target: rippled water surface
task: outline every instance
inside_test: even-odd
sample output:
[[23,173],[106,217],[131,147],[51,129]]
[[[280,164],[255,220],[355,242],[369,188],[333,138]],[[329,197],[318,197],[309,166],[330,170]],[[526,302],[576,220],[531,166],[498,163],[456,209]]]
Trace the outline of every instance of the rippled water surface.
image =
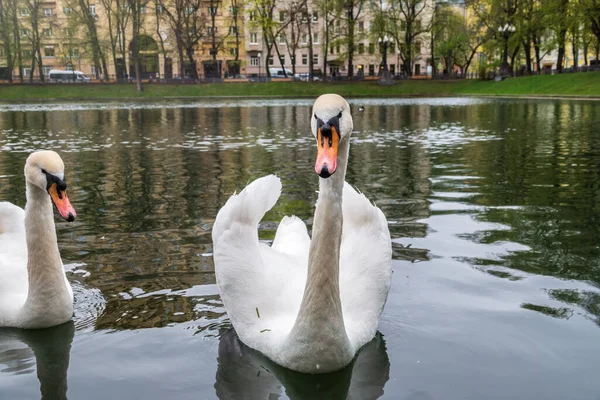
[[108,103],[0,105],[0,199],[25,205],[23,166],[29,151],[42,148],[58,150],[64,159],[70,199],[79,213],[75,223],[57,222],[59,245],[76,297],[75,322],[45,331],[0,330],[0,398],[99,399],[288,399],[549,399],[600,399],[600,103],[583,101],[443,99],[389,100],[352,100],[355,123],[347,179],[378,204],[388,218],[393,244],[393,283],[377,337],[362,350],[353,366],[330,376],[304,376],[281,369],[238,342],[220,300],[215,282],[210,231],[217,212],[231,194],[253,179],[272,172],[283,178],[283,197],[261,224],[260,238],[270,241],[282,216],[295,213],[311,226],[318,179],[313,170],[316,147],[308,128],[311,100],[235,101],[185,103]]

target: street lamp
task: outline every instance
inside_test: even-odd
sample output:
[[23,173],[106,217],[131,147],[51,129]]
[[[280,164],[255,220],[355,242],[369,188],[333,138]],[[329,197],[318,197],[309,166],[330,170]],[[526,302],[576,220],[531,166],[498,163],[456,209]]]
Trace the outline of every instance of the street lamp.
[[258,78],[258,82],[260,82],[261,78],[261,54],[262,53],[258,52],[258,58],[259,62],[258,60],[259,67]]
[[387,53],[388,47],[391,43],[390,37],[389,39],[387,35],[386,35],[382,38],[380,37],[378,41],[383,48],[382,64],[380,66],[380,71],[386,71],[388,70],[387,59]]
[[505,25],[498,28],[498,32],[501,34],[504,39],[504,48],[503,61],[500,70],[500,76],[506,76],[510,75],[510,65],[508,62],[508,41],[510,37],[516,30],[514,26],[508,23],[505,24]]

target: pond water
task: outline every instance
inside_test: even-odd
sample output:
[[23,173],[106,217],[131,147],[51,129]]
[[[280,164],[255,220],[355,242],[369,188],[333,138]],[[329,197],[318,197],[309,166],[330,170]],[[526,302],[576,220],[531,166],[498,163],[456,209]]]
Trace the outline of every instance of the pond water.
[[119,398],[160,399],[451,399],[600,399],[600,102],[548,100],[447,99],[351,100],[355,124],[347,178],[379,206],[388,218],[393,244],[393,283],[376,338],[361,351],[353,366],[332,375],[304,376],[280,369],[237,341],[216,289],[210,231],[217,212],[231,194],[256,178],[273,172],[283,179],[283,197],[261,224],[260,238],[270,241],[282,216],[294,213],[311,225],[318,181],[313,169],[316,149],[309,127],[311,100],[0,105],[0,199],[25,205],[23,165],[30,150],[56,149],[65,160],[69,196],[79,216],[71,225],[56,218],[60,249],[76,298],[74,322],[43,331],[0,330],[0,398],[98,399]]

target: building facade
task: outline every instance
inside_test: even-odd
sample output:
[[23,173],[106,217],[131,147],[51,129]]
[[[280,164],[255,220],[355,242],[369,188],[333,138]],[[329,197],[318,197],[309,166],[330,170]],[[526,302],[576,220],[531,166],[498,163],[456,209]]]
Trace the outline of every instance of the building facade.
[[[139,11],[141,24],[138,39],[142,77],[146,79],[215,78],[264,76],[282,67],[297,74],[308,75],[311,57],[315,75],[346,76],[350,74],[348,51],[350,45],[348,21],[343,15],[347,10],[328,12],[309,1],[302,9],[293,1],[277,1],[267,14],[261,5],[235,0],[189,0],[185,1],[157,0],[143,4]],[[6,79],[7,75],[39,78],[38,66],[40,60],[44,77],[53,69],[81,71],[90,76],[105,79],[129,79],[135,76],[132,60],[132,15],[125,0],[92,0],[87,3],[73,0],[32,1],[7,0],[16,6],[17,25],[9,28],[8,49],[0,43],[0,79]],[[353,62],[351,74],[358,77],[377,76],[385,53],[389,70],[394,74],[402,71],[402,34],[393,39],[376,24],[376,17],[383,12],[380,3],[365,1],[360,10],[354,9]],[[428,35],[424,33],[415,41],[412,74],[425,73],[430,56]],[[7,50],[12,57],[14,66],[9,72]],[[425,12],[421,24],[427,24],[432,14]],[[32,69],[33,59],[39,60]],[[99,45],[94,46],[94,35]]]

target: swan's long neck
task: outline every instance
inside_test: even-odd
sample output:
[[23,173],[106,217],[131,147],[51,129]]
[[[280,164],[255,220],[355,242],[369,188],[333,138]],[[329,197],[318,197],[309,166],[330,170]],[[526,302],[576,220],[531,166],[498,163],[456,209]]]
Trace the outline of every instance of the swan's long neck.
[[29,287],[27,299],[24,308],[24,318],[31,321],[31,327],[40,326],[56,323],[62,323],[71,317],[73,310],[72,292],[68,286],[58,247],[51,200],[49,195],[43,190],[28,182],[26,191],[27,197],[27,202],[25,210],[25,225],[28,256],[27,266]]
[[347,138],[340,142],[338,150],[338,164],[336,172],[329,178],[320,180],[320,189],[315,212],[309,256],[307,280],[302,301],[298,315],[289,337],[287,345],[297,346],[306,356],[318,364],[319,359],[344,362],[354,354],[345,331],[340,294],[339,274],[340,252],[343,222],[342,213],[342,197],[348,156],[349,142]]

